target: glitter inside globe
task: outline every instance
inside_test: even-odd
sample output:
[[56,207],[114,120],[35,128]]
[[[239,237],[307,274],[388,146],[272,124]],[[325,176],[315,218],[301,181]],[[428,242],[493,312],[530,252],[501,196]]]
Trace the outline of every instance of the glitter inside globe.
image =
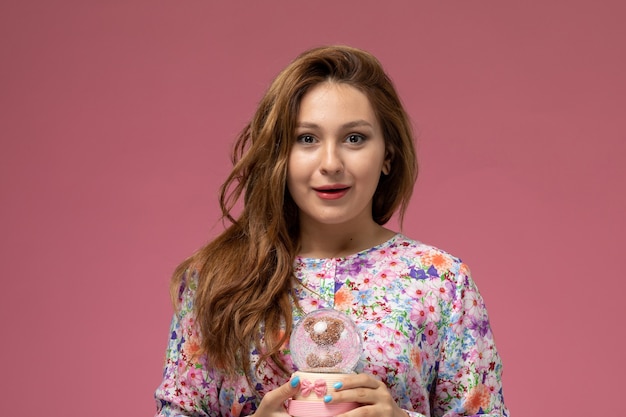
[[307,314],[298,322],[293,331],[290,340],[290,346],[291,354],[295,364],[300,371],[327,373],[335,372],[342,373],[349,373],[353,371],[359,360],[362,350],[362,343],[360,335],[354,323],[347,315],[332,309],[320,309]]

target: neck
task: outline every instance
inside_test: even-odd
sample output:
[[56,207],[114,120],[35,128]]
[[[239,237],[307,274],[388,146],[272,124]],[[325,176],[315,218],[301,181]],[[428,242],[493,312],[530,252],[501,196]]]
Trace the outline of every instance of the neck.
[[300,243],[300,248],[299,255],[304,257],[317,258],[331,258],[347,256],[375,246],[384,242],[391,238],[396,233],[373,222],[365,227],[361,224],[357,227],[352,228],[345,225],[311,225],[301,224]]

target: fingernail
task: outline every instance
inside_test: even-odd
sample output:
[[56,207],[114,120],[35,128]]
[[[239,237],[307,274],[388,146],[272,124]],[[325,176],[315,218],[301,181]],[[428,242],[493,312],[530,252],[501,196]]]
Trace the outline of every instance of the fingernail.
[[290,384],[292,387],[296,387],[299,384],[300,380],[299,376],[295,376],[291,381]]
[[334,389],[341,389],[343,385],[342,382],[337,382],[333,385]]
[[329,395],[325,395],[323,399],[324,403],[327,403],[331,401],[332,399],[333,398]]

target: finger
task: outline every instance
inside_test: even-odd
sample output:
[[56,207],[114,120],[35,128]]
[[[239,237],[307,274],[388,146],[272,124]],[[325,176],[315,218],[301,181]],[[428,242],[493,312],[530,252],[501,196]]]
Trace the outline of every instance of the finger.
[[384,400],[384,394],[379,392],[377,389],[358,387],[335,392],[324,397],[324,402],[329,403],[333,403],[356,402],[362,404],[374,404]]
[[283,408],[286,401],[294,396],[300,388],[300,378],[297,376],[291,378],[288,382],[269,392],[265,395],[259,407],[270,410],[277,410]]
[[368,374],[352,374],[342,377],[340,380],[334,387],[336,391],[355,388],[360,387],[375,389],[380,386],[381,382]]
[[357,402],[361,404],[374,404],[383,401],[387,401],[388,391],[384,383],[368,375],[355,375],[341,381],[334,385],[335,392],[323,398],[325,402]]

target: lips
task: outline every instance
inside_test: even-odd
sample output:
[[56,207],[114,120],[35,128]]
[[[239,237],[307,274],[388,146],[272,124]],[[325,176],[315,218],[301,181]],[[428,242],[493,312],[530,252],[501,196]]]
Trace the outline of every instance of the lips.
[[348,189],[350,187],[343,187],[339,188],[315,188],[315,191],[320,192],[331,193],[344,191]]
[[325,186],[321,187],[313,188],[319,197],[323,199],[330,200],[338,199],[344,196],[348,191],[351,187],[344,185],[334,185],[330,186]]

